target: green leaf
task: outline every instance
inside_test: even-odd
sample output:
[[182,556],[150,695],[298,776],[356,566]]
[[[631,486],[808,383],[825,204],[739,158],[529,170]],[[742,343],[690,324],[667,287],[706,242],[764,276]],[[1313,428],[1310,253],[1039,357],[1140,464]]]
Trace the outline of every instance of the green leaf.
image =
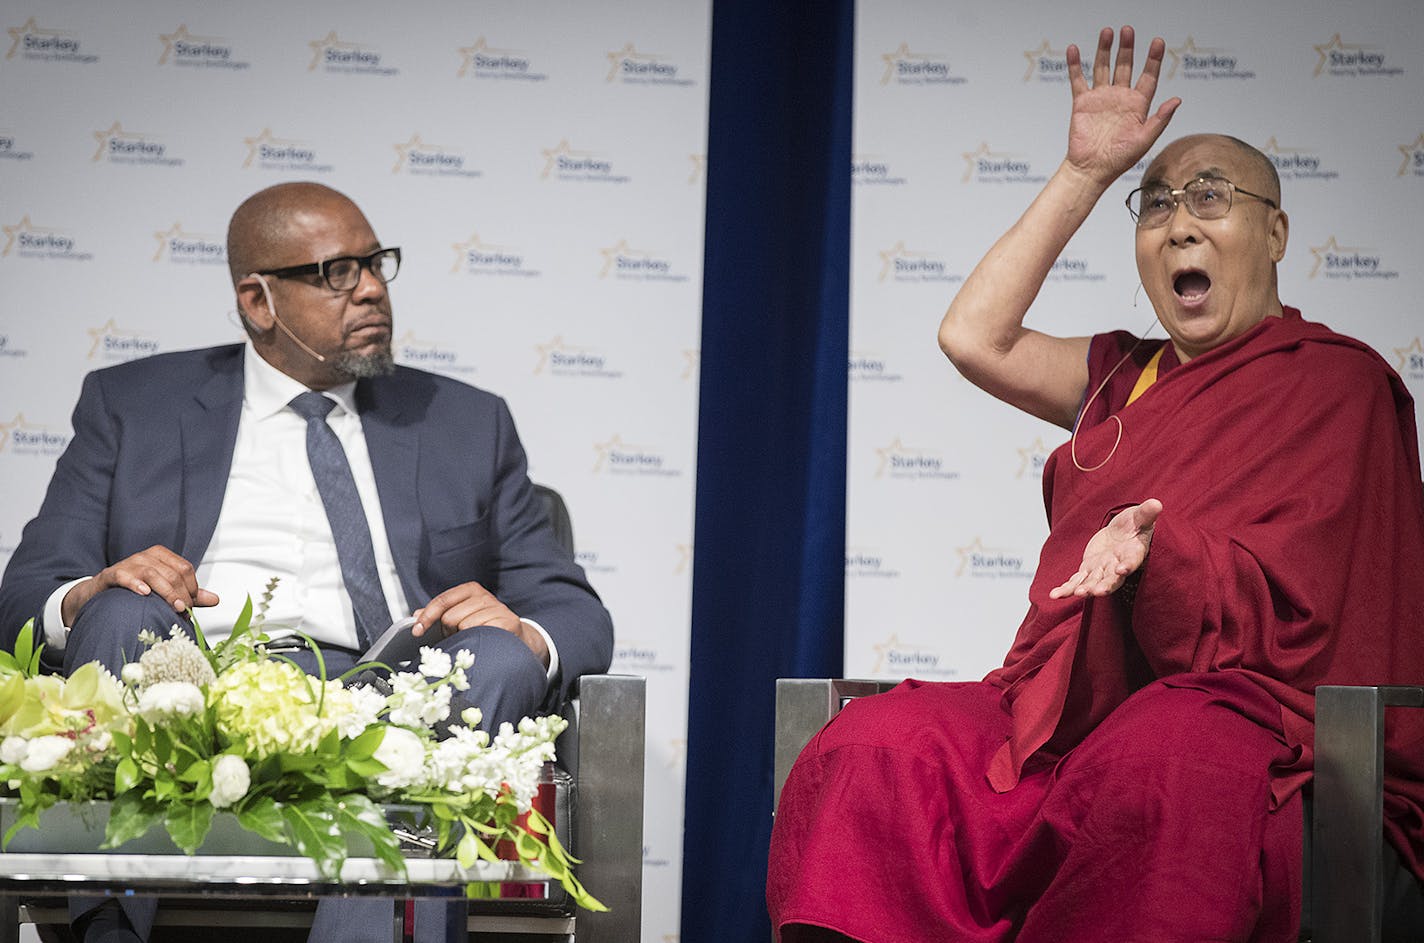
[[130,757],[124,757],[118,764],[115,771],[114,787],[115,793],[121,795],[128,792],[138,784],[141,778],[141,774],[136,763]]
[[316,802],[289,803],[282,807],[282,814],[294,843],[300,853],[313,860],[322,875],[331,880],[337,880],[346,856],[345,840],[338,831],[332,811]]
[[30,618],[21,628],[18,634],[15,646],[13,650],[14,658],[20,670],[30,676],[29,668],[34,652],[33,636],[34,620]]
[[103,848],[116,848],[128,841],[143,835],[163,818],[163,809],[156,803],[144,801],[136,791],[122,794],[111,803]]
[[401,875],[406,873],[405,862],[400,850],[400,844],[380,808],[365,795],[352,795],[344,798],[337,806],[337,820],[342,833],[355,833],[365,836],[370,842],[374,855],[386,865]]
[[215,810],[211,803],[205,800],[200,800],[195,802],[179,802],[170,806],[164,821],[167,830],[174,843],[186,854],[193,855],[205,839],[210,829]]
[[[373,756],[374,752],[380,745],[384,737],[386,728],[382,726],[371,726],[349,743],[346,749],[347,756],[356,759],[367,759]],[[386,769],[382,763],[380,771],[385,773]]]
[[270,841],[286,844],[290,844],[286,831],[284,818],[278,803],[271,798],[264,796],[248,802],[238,813],[239,824],[244,828]]

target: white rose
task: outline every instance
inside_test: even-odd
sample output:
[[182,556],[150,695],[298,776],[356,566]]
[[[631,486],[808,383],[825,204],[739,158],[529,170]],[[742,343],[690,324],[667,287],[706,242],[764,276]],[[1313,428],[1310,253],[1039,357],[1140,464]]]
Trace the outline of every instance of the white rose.
[[157,682],[144,690],[139,699],[138,712],[141,717],[152,725],[171,717],[192,715],[201,712],[205,706],[204,694],[198,686],[189,682]]
[[220,809],[231,805],[245,795],[250,785],[250,771],[242,758],[228,753],[217,759],[212,769],[213,787],[209,799],[213,806]]
[[376,777],[377,784],[388,789],[398,789],[411,785],[419,780],[425,761],[425,745],[423,740],[413,732],[401,727],[389,726],[385,730],[381,743],[373,753],[373,757],[387,767],[387,772]]
[[23,737],[8,736],[0,744],[0,762],[11,765],[19,765],[24,759],[29,747],[29,741]]
[[23,770],[30,772],[44,772],[50,770],[72,750],[74,741],[64,736],[47,735],[30,740],[25,756],[20,765]]

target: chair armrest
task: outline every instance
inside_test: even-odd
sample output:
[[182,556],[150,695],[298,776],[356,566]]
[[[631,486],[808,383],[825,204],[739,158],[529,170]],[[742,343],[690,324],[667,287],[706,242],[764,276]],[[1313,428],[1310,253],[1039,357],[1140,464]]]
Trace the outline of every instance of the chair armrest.
[[561,759],[575,776],[573,815],[573,854],[584,861],[576,870],[585,887],[610,908],[608,913],[578,912],[576,923],[576,940],[637,940],[641,923],[646,701],[646,679],[639,677],[616,675],[590,675],[579,678],[570,705],[572,742],[560,741]]
[[1424,686],[1321,686],[1316,689],[1315,758],[1313,795],[1314,817],[1312,834],[1311,895],[1316,943],[1380,943],[1384,905],[1383,818],[1384,740],[1385,707],[1424,707]]
[[776,684],[773,811],[778,807],[783,784],[794,762],[811,738],[840,711],[846,702],[853,698],[882,693],[893,687],[895,682],[838,679],[778,679]]

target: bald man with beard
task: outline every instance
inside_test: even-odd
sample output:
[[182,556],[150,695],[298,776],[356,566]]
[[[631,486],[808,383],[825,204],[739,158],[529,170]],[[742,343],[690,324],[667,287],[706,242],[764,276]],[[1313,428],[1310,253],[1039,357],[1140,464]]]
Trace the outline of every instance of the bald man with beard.
[[[1089,85],[1076,46],[1067,48],[1073,103],[1066,159],[1016,225],[991,248],[954,299],[940,327],[940,345],[959,372],[992,395],[1070,432],[1044,468],[1050,531],[1029,594],[1030,607],[1002,667],[975,683],[905,683],[887,694],[852,701],[803,751],[783,790],[772,839],[767,899],[781,941],[1032,943],[1296,941],[1302,880],[1302,792],[1311,780],[1316,685],[1414,683],[1424,676],[1424,649],[1408,633],[1424,623],[1424,508],[1413,404],[1399,377],[1369,347],[1307,320],[1279,300],[1276,271],[1290,232],[1274,167],[1262,153],[1230,135],[1192,135],[1165,146],[1130,197],[1139,275],[1167,339],[1145,341],[1124,332],[1061,338],[1023,325],[1049,269],[1110,185],[1148,153],[1181,103],[1174,98],[1152,109],[1165,44],[1155,38],[1134,85],[1132,29],[1123,28],[1114,58],[1112,30],[1102,30]],[[1424,728],[1419,717],[1394,717],[1387,745],[1386,834],[1406,867],[1424,876]]]
[[[141,654],[140,631],[191,630],[196,611],[210,640],[229,633],[246,598],[278,576],[264,624],[271,635],[297,628],[320,644],[328,677],[342,675],[392,621],[414,615],[423,642],[452,654],[468,650],[476,659],[469,689],[452,698],[451,717],[478,706],[489,729],[557,705],[580,675],[606,671],[612,659],[612,621],[570,553],[560,545],[527,476],[527,462],[507,406],[497,396],[445,377],[393,364],[390,283],[400,268],[400,249],[383,246],[354,201],[316,183],[285,183],[258,192],[237,208],[228,230],[228,258],[247,343],[157,355],[90,373],[73,416],[74,437],[59,461],[38,516],[28,524],[0,583],[0,645],[10,648],[25,621],[35,618],[50,666],[67,672],[95,660],[116,672]],[[345,456],[360,512],[331,518],[308,457],[309,419],[297,410],[314,400]],[[390,901],[351,901],[320,910],[312,939],[389,939]],[[126,916],[112,905],[77,921],[87,940],[127,941],[146,938],[153,917],[150,903],[125,901]],[[287,655],[314,673],[315,653],[293,649]],[[348,567],[351,546],[364,547],[362,568]]]

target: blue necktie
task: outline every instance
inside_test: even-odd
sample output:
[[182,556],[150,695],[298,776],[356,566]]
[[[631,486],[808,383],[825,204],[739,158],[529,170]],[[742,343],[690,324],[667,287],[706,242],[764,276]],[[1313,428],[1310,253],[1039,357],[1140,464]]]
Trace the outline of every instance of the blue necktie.
[[310,466],[330,524],[345,586],[353,604],[359,645],[363,651],[390,623],[390,611],[381,587],[368,523],[344,448],[325,418],[336,405],[334,400],[316,392],[309,391],[298,395],[288,405],[307,421],[306,445]]

